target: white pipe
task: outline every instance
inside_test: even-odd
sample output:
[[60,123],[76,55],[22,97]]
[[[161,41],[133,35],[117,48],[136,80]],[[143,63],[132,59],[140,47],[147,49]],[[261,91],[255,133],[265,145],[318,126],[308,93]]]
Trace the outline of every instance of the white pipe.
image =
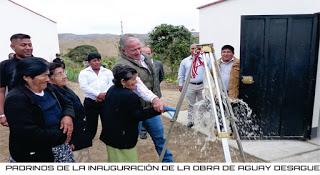
[[221,141],[222,141],[222,145],[224,153],[224,155],[226,163],[232,163],[231,157],[229,149],[229,144],[227,138],[222,138]]
[[225,119],[225,115],[222,102],[221,96],[220,89],[217,78],[218,78],[217,75],[216,68],[214,62],[215,60],[212,59],[213,57],[212,53],[209,53],[210,56],[208,57],[211,59],[211,63],[213,72],[213,78],[215,82],[218,100],[221,113],[223,126],[224,130],[224,132],[228,132],[228,131]]
[[209,72],[207,64],[207,59],[208,59],[206,54],[202,54],[204,62],[205,72],[206,77],[208,81],[209,91],[211,99],[212,110],[213,110],[216,123],[217,127],[217,129],[218,133],[222,132],[220,130],[219,121],[217,113],[217,109],[216,109],[214,97],[212,88],[211,81],[209,75],[210,75]]
[[[222,102],[219,85],[217,79],[218,78],[217,75],[216,69],[214,63],[214,61],[212,53],[209,53],[209,58],[211,62],[214,77],[213,78],[216,86],[216,90],[218,98],[221,115],[221,119],[222,118],[224,132],[227,132],[227,130],[225,118]],[[224,155],[226,163],[230,163],[232,162],[230,153],[229,146],[227,138],[221,138]],[[215,115],[217,115],[214,99],[212,95],[212,103]],[[214,116],[216,117],[218,133],[220,133],[220,127],[219,123],[218,116]],[[207,71],[208,67],[206,63],[207,55],[205,59],[205,65],[207,78],[209,76]],[[209,86],[211,90],[211,84],[210,80],[209,81],[208,80]]]

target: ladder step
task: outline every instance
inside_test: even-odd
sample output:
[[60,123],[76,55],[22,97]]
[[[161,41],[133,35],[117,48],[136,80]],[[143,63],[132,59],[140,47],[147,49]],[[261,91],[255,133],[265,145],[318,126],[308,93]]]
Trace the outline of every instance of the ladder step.
[[231,135],[233,134],[230,132],[219,132],[221,133],[217,133],[217,137],[220,138],[233,138]]

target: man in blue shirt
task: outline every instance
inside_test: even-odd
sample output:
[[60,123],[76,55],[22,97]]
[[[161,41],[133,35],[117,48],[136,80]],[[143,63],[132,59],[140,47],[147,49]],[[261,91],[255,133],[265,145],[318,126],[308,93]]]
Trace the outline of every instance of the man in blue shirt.
[[[191,77],[186,94],[186,96],[188,100],[188,120],[187,127],[190,128],[194,126],[194,116],[193,118],[194,110],[193,112],[194,104],[198,101],[199,101],[203,99],[202,90],[203,92],[203,80],[205,71],[204,62],[203,58],[200,56],[196,58],[193,57],[193,53],[197,52],[197,48],[196,44],[191,44],[190,49],[191,55],[183,59],[180,64],[178,75],[179,91],[181,92],[183,88],[184,83],[189,73],[189,70],[191,70]],[[192,65],[192,70],[190,69],[191,67]]]

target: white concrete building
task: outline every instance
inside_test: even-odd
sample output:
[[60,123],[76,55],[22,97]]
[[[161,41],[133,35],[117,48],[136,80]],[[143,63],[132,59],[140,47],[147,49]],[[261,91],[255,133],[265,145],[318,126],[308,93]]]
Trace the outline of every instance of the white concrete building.
[[[220,50],[223,45],[228,44],[235,46],[235,56],[237,57],[244,58],[239,48],[247,46],[240,46],[242,30],[241,25],[243,15],[266,15],[270,17],[272,15],[282,15],[289,16],[291,15],[316,14],[320,13],[320,0],[245,0],[219,0],[199,7],[199,31],[200,43],[213,43],[216,51],[216,56],[220,58]],[[316,41],[315,47],[316,57],[318,61],[316,78],[313,110],[312,122],[311,127],[312,127],[310,137],[320,137],[320,70],[319,57],[320,53],[319,44],[319,28],[316,37],[313,37]],[[314,19],[317,19],[314,24],[319,24],[319,15]],[[292,35],[298,35],[302,33],[297,32]]]
[[33,44],[33,55],[38,57],[42,57],[50,61],[55,58],[55,54],[59,52],[59,46],[57,28],[57,23],[54,21],[48,18],[10,0],[0,0],[0,19],[1,23],[0,42],[1,40],[0,49],[0,61],[8,58],[9,53],[13,52],[10,46],[10,37],[14,34],[18,33],[22,33],[27,34],[31,36],[31,40]]
[[228,43],[232,44],[235,48],[235,54],[239,56],[240,50],[240,31],[241,15],[266,15],[293,14],[307,14],[320,13],[320,0],[280,0],[225,0],[215,0],[211,3],[198,7],[199,11],[199,31],[200,43],[214,43],[216,51],[216,55],[219,56],[220,54],[220,48],[224,45]]

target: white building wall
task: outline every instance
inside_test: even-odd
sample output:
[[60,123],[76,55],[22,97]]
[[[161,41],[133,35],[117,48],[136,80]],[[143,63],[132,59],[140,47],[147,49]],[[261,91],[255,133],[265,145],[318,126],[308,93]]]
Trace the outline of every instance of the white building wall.
[[13,34],[18,33],[22,33],[30,35],[33,46],[33,55],[38,57],[42,57],[49,61],[55,58],[55,54],[59,52],[59,46],[57,29],[57,25],[55,22],[28,10],[7,0],[0,0],[0,19],[1,23],[0,42],[0,61],[8,58],[8,54],[14,51],[10,47],[10,38]]
[[[320,45],[319,46],[318,57],[317,74],[316,80],[315,95],[314,102],[313,115],[312,128],[318,128],[317,134],[317,138],[318,136],[320,139]],[[320,43],[320,39],[319,42]]]
[[241,15],[269,15],[292,14],[311,14],[315,13],[320,12],[320,0],[253,0],[228,0],[199,10],[199,31],[200,43],[213,43],[216,50],[216,55],[220,57],[220,50],[223,45],[228,44],[235,46],[235,54],[239,57],[240,47],[240,31]]
[[[241,58],[240,51],[240,33],[241,15],[274,15],[297,14],[312,14],[320,12],[320,0],[228,0],[223,2],[203,8],[199,10],[199,29],[200,33],[199,35],[200,43],[213,43],[216,53],[218,59],[220,56],[220,50],[223,45],[229,44],[235,47],[235,56]],[[320,59],[318,59],[318,67],[316,88],[315,97],[312,126],[313,128],[317,128],[320,124]],[[319,127],[318,138],[320,135],[320,129]],[[320,55],[320,47],[319,49],[319,57]]]

